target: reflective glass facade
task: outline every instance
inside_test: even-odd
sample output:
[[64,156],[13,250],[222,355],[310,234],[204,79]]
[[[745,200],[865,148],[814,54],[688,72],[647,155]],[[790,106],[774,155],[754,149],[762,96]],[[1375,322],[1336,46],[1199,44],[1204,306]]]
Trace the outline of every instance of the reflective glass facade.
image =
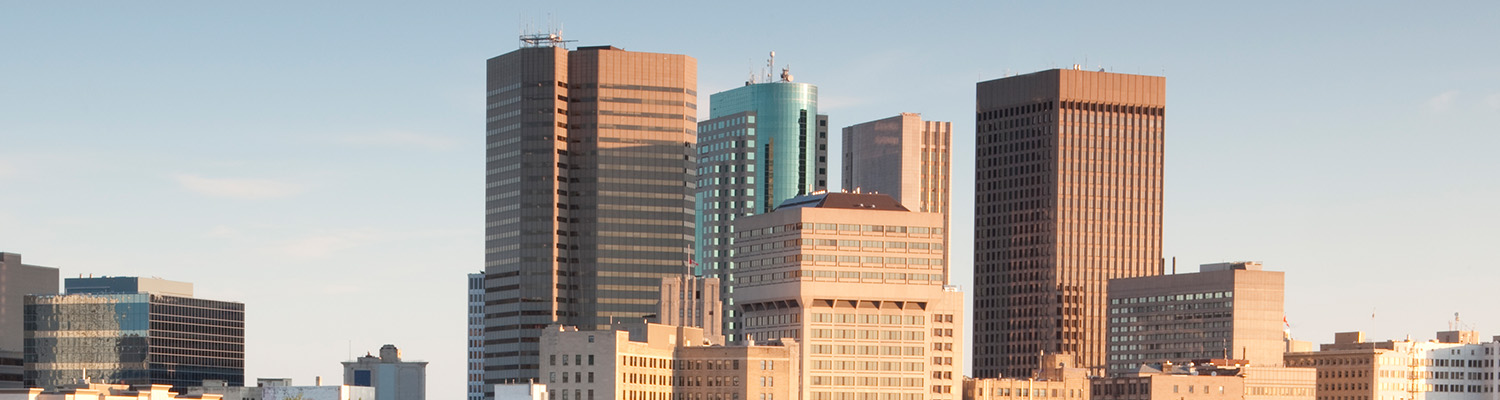
[[75,382],[86,374],[90,379],[129,384],[169,384],[175,387],[202,386],[203,379],[222,379],[232,386],[243,386],[244,332],[244,304],[144,293],[125,294],[83,294],[28,296],[25,303],[24,330],[25,383],[30,387],[54,388]]
[[722,284],[721,295],[726,296],[725,311],[726,332],[733,329],[734,311],[732,301],[727,300],[733,291],[735,277],[732,264],[733,222],[738,217],[768,213],[785,200],[826,188],[827,117],[817,113],[817,86],[784,81],[748,85],[714,94],[710,98],[710,119],[698,124],[699,150],[695,260],[699,263],[694,272],[700,276],[718,278]]

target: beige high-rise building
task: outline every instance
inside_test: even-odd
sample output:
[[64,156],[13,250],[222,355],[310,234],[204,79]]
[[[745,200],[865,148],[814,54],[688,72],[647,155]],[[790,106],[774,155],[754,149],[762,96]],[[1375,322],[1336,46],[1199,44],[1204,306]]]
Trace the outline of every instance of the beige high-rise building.
[[741,346],[726,346],[708,343],[700,328],[643,323],[621,323],[610,330],[580,331],[573,327],[551,326],[544,332],[541,342],[543,361],[540,372],[550,400],[795,400],[798,378],[796,341],[754,343]]
[[1108,311],[1105,287],[1109,279],[1162,274],[1161,255],[1165,89],[1165,78],[1078,70],[1046,71],[977,83],[976,165],[973,370],[975,377],[1030,376],[1042,353],[1076,353],[1080,365],[1098,374],[1105,373]]
[[732,323],[734,336],[761,339],[791,338],[801,341],[802,400],[926,400],[959,399],[962,395],[963,362],[963,297],[956,287],[943,285],[945,231],[941,214],[912,212],[884,194],[824,193],[792,198],[770,213],[736,219],[736,286],[728,296],[739,313]]
[[484,389],[491,392],[493,384],[524,382],[537,377],[539,349],[537,340],[546,326],[559,323],[589,330],[606,328],[614,318],[639,318],[657,313],[662,279],[688,274],[692,260],[696,170],[696,60],[685,55],[633,52],[609,46],[583,47],[569,51],[552,35],[525,35],[523,48],[487,60],[485,272],[484,282]]
[[950,183],[950,150],[952,131],[952,122],[923,121],[919,113],[903,113],[897,116],[863,123],[843,128],[842,188],[846,191],[887,194],[912,211],[938,213],[944,216],[945,232],[949,225]]
[[1253,366],[1281,366],[1286,345],[1284,330],[1284,272],[1265,271],[1259,262],[1234,262],[1201,265],[1199,272],[1145,277],[1115,279],[1108,282],[1109,314],[1109,374],[1134,372],[1144,365],[1166,362],[1182,364],[1205,359],[1237,359]]

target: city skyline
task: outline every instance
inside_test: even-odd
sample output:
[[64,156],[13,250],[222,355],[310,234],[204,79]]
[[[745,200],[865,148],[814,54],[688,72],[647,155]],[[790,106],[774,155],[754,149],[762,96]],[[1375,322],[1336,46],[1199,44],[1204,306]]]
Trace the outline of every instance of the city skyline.
[[[0,32],[19,40],[3,63],[0,167],[0,251],[25,254],[28,262],[62,269],[62,275],[152,275],[197,283],[201,290],[247,304],[247,376],[330,377],[349,351],[398,342],[415,358],[432,361],[431,395],[461,394],[463,295],[456,277],[481,265],[475,187],[483,59],[515,50],[516,11],[496,5],[466,7],[464,14],[374,5],[355,19],[336,6],[309,6],[300,13],[203,4],[169,10],[116,6],[69,10],[28,3],[0,16]],[[1482,332],[1496,327],[1479,306],[1486,273],[1482,251],[1496,234],[1475,228],[1500,221],[1488,204],[1500,189],[1486,178],[1500,169],[1484,152],[1498,140],[1484,134],[1500,112],[1500,91],[1490,54],[1475,54],[1498,29],[1483,22],[1495,5],[1471,12],[1378,4],[1352,10],[1334,5],[1186,7],[1170,13],[1153,6],[1102,5],[1075,17],[1063,6],[937,6],[904,13],[815,4],[814,8],[838,20],[826,27],[752,26],[724,20],[723,10],[682,11],[691,24],[671,29],[715,33],[699,39],[605,19],[615,8],[558,16],[581,46],[611,44],[635,51],[683,54],[700,59],[699,93],[735,88],[770,49],[804,81],[817,82],[833,129],[908,111],[954,124],[954,232],[967,232],[972,206],[973,82],[1076,64],[1170,78],[1165,255],[1187,265],[1233,260],[1262,260],[1287,274],[1288,315],[1298,338],[1323,343],[1336,331],[1367,330],[1374,337],[1424,336],[1460,312]],[[933,43],[933,24],[850,36],[854,21],[897,22],[943,21],[954,43]],[[969,244],[953,241],[954,269],[966,268]],[[793,35],[823,35],[838,46],[795,44]],[[984,14],[1014,20],[1014,24],[984,24]],[[1091,42],[1100,37],[1132,37],[1119,43]],[[958,55],[935,66],[922,59]],[[1425,301],[1393,300],[1397,291]],[[1067,20],[1067,33],[1047,24]],[[321,307],[293,306],[314,299]]]

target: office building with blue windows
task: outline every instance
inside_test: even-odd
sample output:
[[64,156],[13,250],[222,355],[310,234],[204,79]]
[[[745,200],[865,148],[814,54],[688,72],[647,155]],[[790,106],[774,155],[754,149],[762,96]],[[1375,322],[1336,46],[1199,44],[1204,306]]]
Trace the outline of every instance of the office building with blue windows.
[[[790,71],[783,69],[780,81],[758,83],[753,80],[741,87],[710,95],[710,118],[698,124],[699,163],[696,199],[697,211],[695,230],[695,275],[720,279],[722,287],[721,294],[727,298],[733,291],[734,273],[731,263],[733,239],[733,223],[736,218],[769,212],[786,199],[827,189],[827,116],[817,114],[817,87],[811,84],[792,82]],[[725,323],[732,328],[734,316],[732,304],[725,303]]]
[[193,298],[193,284],[152,278],[121,277],[69,278],[64,281],[65,293],[58,295],[30,295],[25,298],[24,326],[25,385],[53,390],[84,378],[95,381],[136,385],[161,384],[180,388],[204,385],[203,380],[220,380],[231,386],[242,386],[244,381],[244,305],[240,303]]

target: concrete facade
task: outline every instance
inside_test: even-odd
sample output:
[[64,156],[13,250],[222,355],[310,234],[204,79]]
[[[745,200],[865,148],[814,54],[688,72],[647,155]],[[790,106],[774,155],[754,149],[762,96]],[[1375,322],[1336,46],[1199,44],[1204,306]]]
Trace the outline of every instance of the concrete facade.
[[1165,87],[1165,78],[1075,70],[1045,71],[977,83],[976,92],[976,185],[974,247],[974,317],[973,370],[975,377],[1030,376],[1041,354],[1066,353],[1077,354],[1080,365],[1101,376],[1106,370],[1108,314],[1105,286],[1109,279],[1161,274]]
[[[58,293],[59,283],[59,269],[23,264],[21,254],[0,252],[0,351],[10,351],[19,352],[23,350],[23,328],[24,300],[26,295],[50,295]],[[4,387],[7,378],[0,377],[0,387]]]
[[616,318],[637,318],[656,313],[661,279],[689,273],[693,249],[697,144],[696,59],[681,55],[633,52],[607,46],[582,47],[572,51],[553,44],[527,47],[487,60],[485,284],[485,386],[537,379],[540,331],[554,323],[602,330]]
[[979,379],[965,378],[963,400],[1015,400],[1056,399],[1089,400],[1091,393],[1091,382],[1086,369],[1078,368],[1071,355],[1061,354],[1050,354],[1042,357],[1037,376],[1025,379],[1017,378],[987,378]]
[[693,327],[703,329],[705,338],[715,344],[724,344],[723,323],[723,303],[720,293],[721,285],[719,279],[683,275],[678,277],[662,279],[661,297],[657,319],[661,324],[668,325]]
[[897,116],[846,127],[842,129],[842,188],[847,191],[888,194],[911,211],[944,214],[945,232],[950,225],[950,186],[952,122],[923,121],[919,113],[903,113]]
[[338,385],[336,386],[273,386],[258,388],[262,390],[264,400],[376,400],[378,388],[347,385]]
[[206,394],[195,396],[180,396],[170,391],[172,385],[133,385],[111,384],[73,384],[54,391],[45,391],[40,388],[12,389],[0,389],[0,400],[172,400],[183,399],[206,400],[220,400],[221,396],[214,394]]
[[1205,359],[1240,359],[1257,366],[1281,366],[1286,345],[1283,328],[1284,318],[1284,272],[1266,271],[1258,262],[1236,262],[1202,265],[1199,272],[1145,277],[1115,279],[1108,281],[1109,317],[1109,374],[1133,372],[1145,365],[1167,362],[1182,364]]
[[1364,332],[1347,332],[1335,334],[1335,343],[1321,345],[1319,351],[1290,353],[1285,355],[1287,366],[1316,368],[1316,400],[1500,400],[1500,354],[1500,336],[1491,342],[1481,343],[1476,331],[1449,331],[1438,333],[1436,340],[1420,342],[1411,340],[1374,342],[1365,341]]
[[507,384],[495,385],[492,392],[494,395],[494,400],[547,400],[547,388],[545,384],[533,383],[522,383],[518,384]]
[[1092,400],[1244,400],[1244,379],[1238,376],[1220,376],[1177,374],[1141,374],[1133,376],[1122,376],[1094,379],[1092,383]]
[[541,369],[550,400],[669,400],[796,399],[798,383],[796,342],[774,343],[764,342],[746,346],[707,345],[702,330],[690,327],[632,323],[617,325],[614,331],[580,331],[571,327],[554,326],[545,333],[542,340],[545,361]]
[[963,362],[963,297],[956,287],[945,286],[944,232],[941,214],[911,212],[885,194],[824,193],[800,197],[785,202],[774,212],[736,220],[735,283],[730,303],[740,314],[731,323],[736,338],[771,339],[795,339],[801,341],[802,400],[915,400],[956,399],[962,396]]
[[343,384],[349,386],[374,387],[375,400],[424,400],[426,392],[426,372],[427,362],[419,361],[402,361],[400,350],[393,345],[385,344],[379,351],[378,357],[368,354],[353,361],[343,363]]

